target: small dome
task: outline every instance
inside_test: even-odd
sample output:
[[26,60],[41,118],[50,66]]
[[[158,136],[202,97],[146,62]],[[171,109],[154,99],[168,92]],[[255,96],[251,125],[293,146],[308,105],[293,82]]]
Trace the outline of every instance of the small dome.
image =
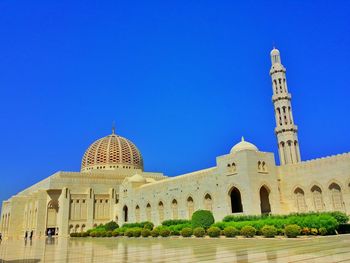
[[134,175],[128,179],[130,181],[128,182],[139,183],[146,183],[146,178],[145,178],[139,174],[136,174]]
[[81,167],[81,171],[88,171],[92,169],[113,170],[121,168],[128,169],[139,169],[143,170],[143,160],[140,152],[137,148],[132,142],[125,138],[115,134],[113,129],[112,134],[102,138],[92,143],[86,151],[83,157]]
[[235,153],[241,151],[247,150],[252,151],[258,151],[258,149],[255,145],[244,140],[243,136],[241,142],[238,143],[234,146],[232,148],[230,152],[231,153]]
[[271,56],[277,56],[275,55],[279,56],[280,54],[279,50],[275,48],[274,47],[270,53]]

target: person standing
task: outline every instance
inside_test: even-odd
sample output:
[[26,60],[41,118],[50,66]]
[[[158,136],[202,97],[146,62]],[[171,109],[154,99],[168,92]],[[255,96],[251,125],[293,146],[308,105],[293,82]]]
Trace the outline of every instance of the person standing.
[[0,233],[0,245],[2,241],[2,233]]
[[33,230],[31,230],[29,238],[30,238],[30,242],[32,240],[33,236]]
[[25,237],[24,235],[25,242],[27,240],[28,236],[28,232],[26,230],[25,232]]

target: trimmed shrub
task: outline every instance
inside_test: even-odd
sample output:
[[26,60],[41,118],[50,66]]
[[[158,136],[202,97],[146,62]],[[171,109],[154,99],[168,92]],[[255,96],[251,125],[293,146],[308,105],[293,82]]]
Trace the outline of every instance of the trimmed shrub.
[[112,231],[107,231],[106,233],[106,237],[112,237]]
[[208,229],[214,222],[215,221],[213,215],[211,211],[205,210],[198,210],[192,214],[192,227],[194,228],[199,227],[203,227],[204,229]]
[[167,237],[170,236],[170,230],[167,228],[161,228],[159,232],[159,235],[163,237]]
[[311,228],[310,231],[311,235],[317,235],[318,233],[318,232],[317,228]]
[[229,227],[231,226],[227,227],[223,230],[223,234],[227,237],[229,238],[234,237],[238,235],[239,235],[240,231],[234,227]]
[[143,228],[145,229],[152,230],[154,228],[154,224],[151,222],[147,222],[145,223]]
[[204,237],[205,235],[205,229],[201,227],[198,227],[193,230],[193,235],[197,237]]
[[243,236],[248,237],[254,237],[256,233],[256,228],[252,226],[248,225],[246,226],[245,226],[240,230],[240,234]]
[[179,225],[184,224],[191,224],[191,221],[189,220],[182,219],[178,219],[176,220],[166,220],[162,222],[162,225],[165,226]]
[[218,237],[220,236],[220,232],[221,232],[220,228],[216,227],[211,227],[207,230],[207,234],[211,237]]
[[77,233],[70,233],[70,237],[77,237]]
[[155,228],[152,230],[151,231],[151,236],[154,237],[158,237],[159,235],[159,231],[160,233],[159,229]]
[[261,234],[265,237],[270,238],[275,237],[277,234],[277,229],[273,226],[269,225],[265,225],[261,230]]
[[191,237],[193,233],[193,232],[192,228],[186,227],[185,229],[184,227],[181,231],[181,235],[184,237]]
[[323,236],[327,234],[327,229],[323,227],[321,227],[320,229],[319,227],[318,233]]
[[124,233],[125,236],[129,237],[133,237],[133,230],[134,229],[131,228],[127,229]]
[[149,237],[151,234],[151,230],[150,230],[146,228],[144,228],[141,232],[142,237]]
[[119,236],[120,235],[119,230],[118,232],[116,228],[115,230],[112,231],[112,236],[115,237]]
[[107,223],[103,226],[106,231],[112,231],[118,228],[119,228],[119,226],[116,222],[112,221],[111,221]]
[[285,228],[285,235],[290,238],[294,238],[298,236],[299,234],[300,236],[301,230],[300,226],[294,224],[292,225],[287,225]]
[[133,228],[132,231],[133,237],[140,237],[141,235],[142,228]]
[[95,237],[102,237],[102,232],[100,231],[95,231]]
[[100,236],[103,237],[107,237],[107,231],[103,230],[101,231],[100,232]]
[[301,234],[304,235],[309,235],[310,233],[310,229],[307,227],[303,227],[301,230]]

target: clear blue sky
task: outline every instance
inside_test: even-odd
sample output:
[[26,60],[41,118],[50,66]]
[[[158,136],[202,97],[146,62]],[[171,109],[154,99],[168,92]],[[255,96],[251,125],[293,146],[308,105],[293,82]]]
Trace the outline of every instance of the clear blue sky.
[[59,170],[78,171],[83,153],[93,141],[111,133],[111,121],[115,120],[118,134],[132,140],[142,152],[146,171],[159,171],[172,176],[216,165],[214,157],[228,153],[242,135],[262,150],[276,152],[275,125],[271,100],[272,90],[269,74],[270,62],[269,53],[274,41],[282,53],[282,63],[286,66],[288,85],[293,97],[294,120],[299,127],[299,138],[303,160],[350,151],[349,129],[350,49],[350,7],[348,1],[201,1],[35,1],[12,1],[0,1],[0,92],[1,182],[0,200],[7,198]]

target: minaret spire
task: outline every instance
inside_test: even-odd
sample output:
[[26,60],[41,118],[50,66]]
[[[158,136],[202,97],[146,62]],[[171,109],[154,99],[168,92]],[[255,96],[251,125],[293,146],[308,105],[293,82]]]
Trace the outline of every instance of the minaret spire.
[[113,121],[112,124],[112,134],[115,134],[115,121]]
[[272,100],[274,105],[276,122],[275,134],[277,135],[280,165],[296,163],[301,161],[298,137],[297,133],[298,129],[294,123],[291,102],[291,95],[288,91],[286,76],[286,69],[282,64],[279,50],[274,47],[270,54],[272,66],[271,65],[270,73],[272,81],[273,93]]

